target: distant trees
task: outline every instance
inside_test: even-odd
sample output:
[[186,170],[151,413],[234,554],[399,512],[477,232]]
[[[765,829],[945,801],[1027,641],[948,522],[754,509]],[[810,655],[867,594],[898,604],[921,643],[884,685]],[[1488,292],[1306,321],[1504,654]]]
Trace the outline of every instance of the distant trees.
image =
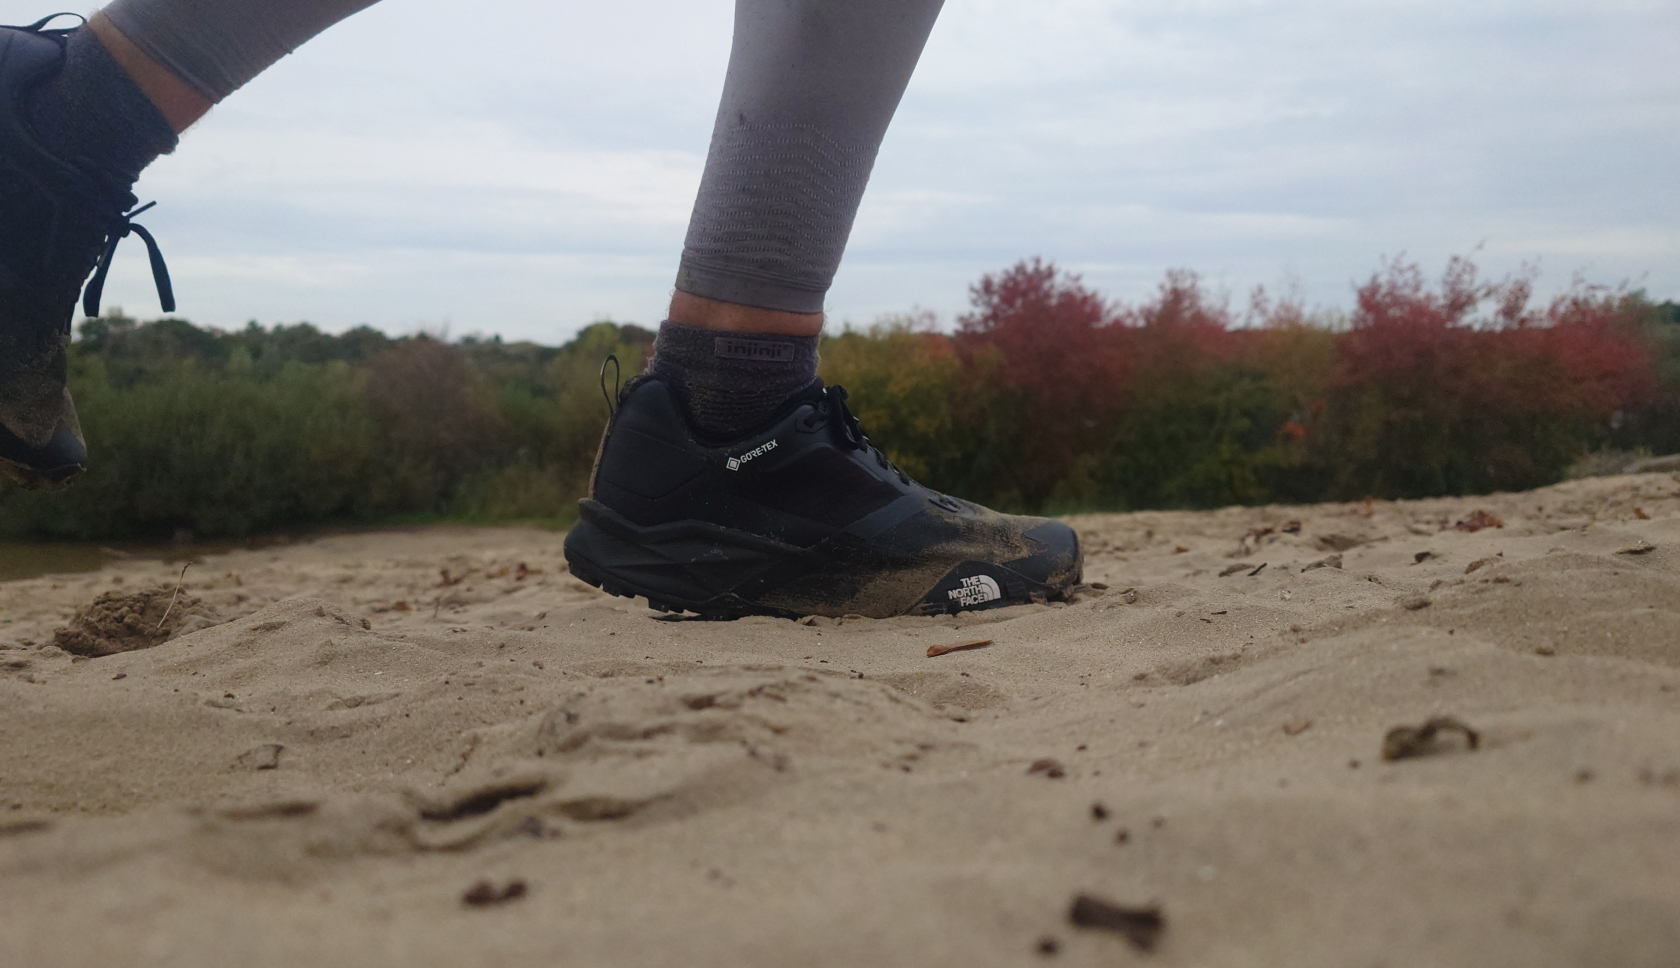
[[1667,324],[1671,311],[1635,295],[1581,286],[1542,308],[1533,307],[1528,279],[1482,280],[1468,259],[1452,259],[1439,282],[1431,284],[1412,263],[1391,263],[1360,288],[1352,317],[1336,320],[1260,294],[1241,321],[1190,272],[1170,272],[1153,298],[1137,306],[1111,305],[1074,276],[1036,258],[984,278],[971,289],[973,308],[950,339],[959,369],[927,381],[949,388],[953,434],[974,444],[957,460],[943,460],[886,432],[878,435],[900,458],[928,467],[929,482],[983,500],[1020,509],[1190,507],[1270,501],[1423,496],[1531,487],[1557,480],[1571,463],[1594,445],[1667,446],[1670,422],[1659,418],[1680,406],[1680,323]]
[[[1548,484],[1591,448],[1680,452],[1680,306],[1586,286],[1535,307],[1527,279],[1482,280],[1469,260],[1454,259],[1436,282],[1407,262],[1390,263],[1359,287],[1351,315],[1327,314],[1259,293],[1240,317],[1191,272],[1170,272],[1152,297],[1136,305],[1114,304],[1053,264],[1033,258],[981,279],[971,288],[971,308],[946,335],[929,315],[897,317],[823,340],[822,376],[846,386],[865,430],[907,471],[934,487],[1015,510],[1128,509],[1472,493]],[[392,338],[367,328],[332,336],[305,324],[220,332],[169,319],[142,324],[117,314],[85,322],[72,353],[72,380],[94,466],[71,490],[53,496],[0,486],[0,534],[100,538],[171,535],[232,536],[329,523],[432,519],[569,521],[584,490],[607,415],[597,379],[603,357],[616,353],[629,379],[651,355],[653,332],[598,322],[561,348],[479,339]]]

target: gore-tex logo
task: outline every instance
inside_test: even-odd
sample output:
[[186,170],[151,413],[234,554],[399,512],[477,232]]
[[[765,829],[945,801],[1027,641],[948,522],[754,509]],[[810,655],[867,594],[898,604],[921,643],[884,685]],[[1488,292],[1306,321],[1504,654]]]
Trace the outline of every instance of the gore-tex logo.
[[773,439],[756,448],[737,457],[731,457],[726,460],[726,467],[732,471],[738,470],[743,464],[776,448],[777,440]]

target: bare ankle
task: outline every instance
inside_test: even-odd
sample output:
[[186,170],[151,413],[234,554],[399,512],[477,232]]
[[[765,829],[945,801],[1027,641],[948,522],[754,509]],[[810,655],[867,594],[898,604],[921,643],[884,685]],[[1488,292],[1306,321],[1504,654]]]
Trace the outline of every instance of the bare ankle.
[[212,106],[212,102],[153,60],[116,28],[103,13],[97,13],[88,21],[88,28],[145,95],[156,106],[175,132],[179,134],[206,114]]
[[805,314],[759,308],[709,299],[678,290],[674,293],[667,317],[671,322],[685,326],[731,332],[770,333],[787,336],[813,337],[820,334],[824,321],[823,313]]

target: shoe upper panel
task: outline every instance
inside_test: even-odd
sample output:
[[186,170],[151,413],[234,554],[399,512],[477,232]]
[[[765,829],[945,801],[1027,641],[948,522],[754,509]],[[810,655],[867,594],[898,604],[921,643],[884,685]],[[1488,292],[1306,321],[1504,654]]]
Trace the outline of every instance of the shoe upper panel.
[[578,574],[617,594],[644,594],[659,607],[681,607],[702,613],[885,616],[999,607],[1049,599],[1079,580],[1082,562],[1076,534],[1064,523],[1042,518],[1006,515],[929,490],[908,479],[866,440],[837,388],[814,387],[760,432],[728,443],[702,440],[693,433],[672,393],[658,380],[639,380],[627,387],[600,456],[594,499],[583,507],[585,520],[566,541]]
[[123,179],[56,157],[41,145],[24,116],[24,98],[59,72],[65,59],[62,38],[14,28],[0,28],[0,266],[0,327],[53,326],[67,331],[83,282],[93,270],[115,225],[136,202]]
[[792,408],[762,432],[725,444],[699,440],[691,431],[676,401],[662,382],[649,379],[627,393],[603,449],[595,498],[641,526],[696,519],[808,547],[908,494],[924,489],[903,483],[863,452],[839,445],[830,425],[811,402]]

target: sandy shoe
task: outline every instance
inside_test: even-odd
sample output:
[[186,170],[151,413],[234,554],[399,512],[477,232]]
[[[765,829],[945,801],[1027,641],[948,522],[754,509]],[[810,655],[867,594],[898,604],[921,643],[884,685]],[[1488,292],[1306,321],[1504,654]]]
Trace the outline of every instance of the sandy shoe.
[[817,384],[790,402],[761,432],[730,442],[706,441],[694,433],[672,391],[660,379],[642,378],[627,386],[602,445],[591,492],[563,546],[573,575],[614,595],[645,597],[653,608],[723,618],[753,614],[887,617],[992,608],[1061,598],[1081,578],[1081,552],[1075,531],[1057,520],[1000,514],[928,489],[909,478],[868,441],[848,407],[844,389]]
[[133,177],[54,156],[41,146],[22,113],[25,96],[50,80],[63,68],[67,30],[45,29],[49,19],[27,27],[0,27],[0,474],[28,487],[59,487],[86,468],[87,456],[73,402],[66,387],[68,346],[78,294],[88,315],[97,315],[100,295],[117,242],[132,232],[146,243],[164,312],[175,310],[166,268],[150,233],[132,222],[137,199],[127,190]]

